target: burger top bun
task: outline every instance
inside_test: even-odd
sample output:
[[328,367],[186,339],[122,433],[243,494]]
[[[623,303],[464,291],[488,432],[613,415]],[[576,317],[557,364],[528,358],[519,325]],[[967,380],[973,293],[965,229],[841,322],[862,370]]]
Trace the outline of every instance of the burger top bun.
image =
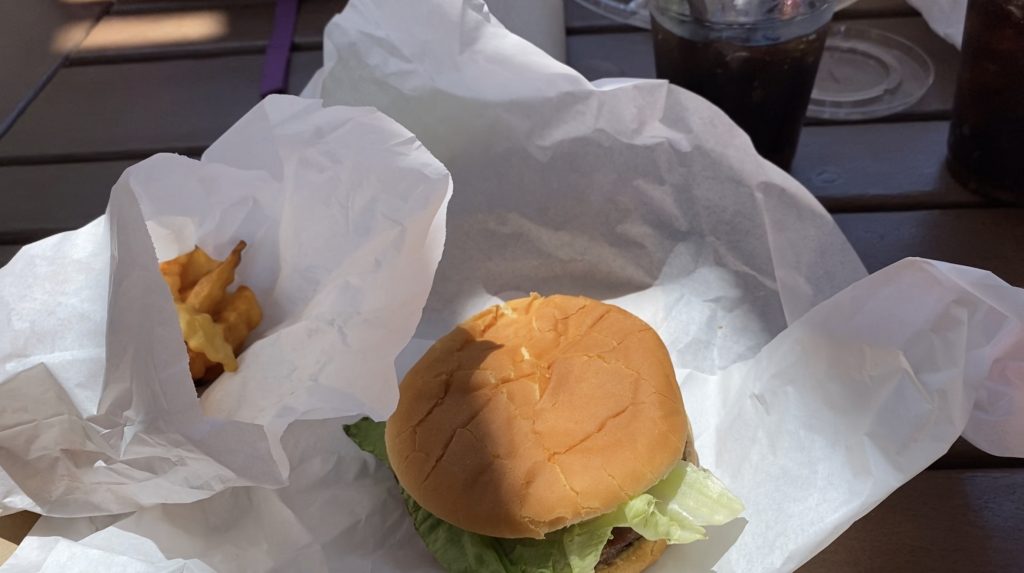
[[559,296],[541,297],[536,294],[482,311],[436,342],[403,379],[398,406],[385,428],[389,459],[401,485],[425,510],[462,529],[494,537],[513,538],[541,538],[547,533],[608,512],[659,482],[682,457],[688,436],[688,422],[670,358],[662,341],[649,325],[621,308],[583,297]]

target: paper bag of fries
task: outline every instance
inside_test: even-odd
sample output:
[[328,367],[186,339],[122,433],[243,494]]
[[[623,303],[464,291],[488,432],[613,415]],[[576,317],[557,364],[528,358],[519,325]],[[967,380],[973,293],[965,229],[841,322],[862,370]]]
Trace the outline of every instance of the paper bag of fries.
[[[448,172],[405,129],[372,108],[324,108],[319,101],[280,96],[268,98],[243,118],[198,160],[161,154],[129,168],[113,188],[107,213],[83,228],[25,246],[0,273],[0,514],[22,509],[58,516],[89,516],[121,513],[156,504],[197,501],[235,485],[281,486],[289,482],[290,466],[280,440],[297,420],[331,420],[369,411],[387,416],[397,397],[393,360],[416,326],[442,248],[446,205],[452,187]],[[293,429],[290,441],[312,439]]]

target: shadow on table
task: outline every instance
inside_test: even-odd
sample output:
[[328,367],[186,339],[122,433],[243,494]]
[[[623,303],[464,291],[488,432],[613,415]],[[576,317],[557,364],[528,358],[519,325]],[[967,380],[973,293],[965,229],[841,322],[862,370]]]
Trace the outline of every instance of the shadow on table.
[[[1014,522],[1019,524],[1024,504],[1012,500],[1024,498],[1024,493],[1016,490],[1011,479],[1006,479],[1012,471],[927,471],[899,489],[875,509],[852,526],[830,546],[800,569],[800,573],[834,573],[848,571],[1010,571],[1020,564],[1019,532],[1014,532]],[[963,522],[950,520],[951,515],[964,516]]]

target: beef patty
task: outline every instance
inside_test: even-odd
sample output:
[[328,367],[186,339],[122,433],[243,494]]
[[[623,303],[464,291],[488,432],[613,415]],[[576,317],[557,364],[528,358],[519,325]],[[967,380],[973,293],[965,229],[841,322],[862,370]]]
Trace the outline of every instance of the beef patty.
[[603,548],[598,566],[610,564],[636,541],[641,539],[641,535],[632,529],[627,527],[617,527],[612,529],[612,537]]

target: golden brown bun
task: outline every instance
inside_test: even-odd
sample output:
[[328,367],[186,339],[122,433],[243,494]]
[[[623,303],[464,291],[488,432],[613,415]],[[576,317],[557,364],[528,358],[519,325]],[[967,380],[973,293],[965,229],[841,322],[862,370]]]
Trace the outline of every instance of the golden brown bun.
[[688,436],[688,422],[670,358],[662,341],[648,325],[623,309],[582,297],[533,295],[482,311],[436,342],[408,373],[401,386],[398,407],[387,423],[386,438],[390,461],[401,485],[419,504],[438,517],[468,531],[503,538],[540,538],[546,533],[607,512],[658,483],[682,456]]
[[667,548],[667,542],[663,540],[651,541],[641,538],[632,544],[610,564],[597,566],[596,573],[639,573],[643,571],[660,558]]

